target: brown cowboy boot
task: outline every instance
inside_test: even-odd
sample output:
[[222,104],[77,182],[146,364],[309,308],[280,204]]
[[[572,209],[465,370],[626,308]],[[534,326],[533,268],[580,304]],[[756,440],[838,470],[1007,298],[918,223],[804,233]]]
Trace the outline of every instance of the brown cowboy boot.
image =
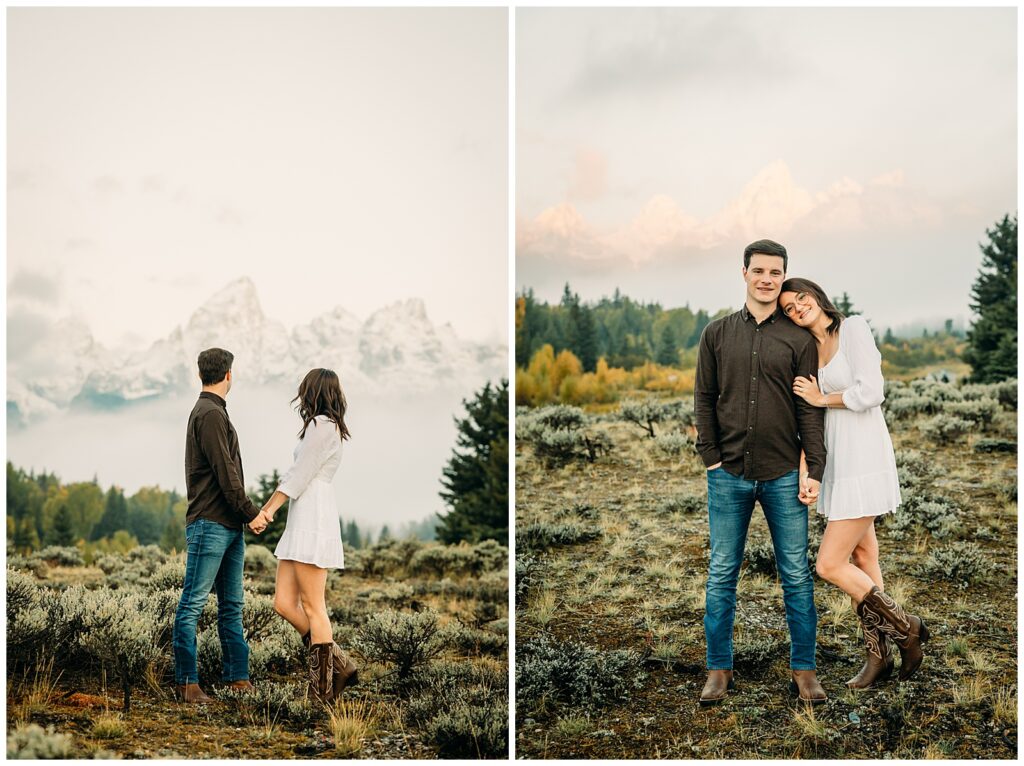
[[331,643],[332,654],[333,688],[335,696],[339,695],[344,688],[358,683],[358,667],[336,643]]
[[816,675],[816,670],[792,670],[792,679],[790,683],[791,692],[798,694],[800,701],[813,705],[819,704],[827,701],[827,696]]
[[[341,649],[337,644],[332,643],[332,668],[334,676],[333,683],[334,694],[338,695],[345,687],[358,684],[358,670],[356,665]],[[308,649],[310,645],[311,633],[308,632],[302,636],[303,645]]]
[[311,644],[308,656],[308,666],[310,693],[320,701],[326,703],[332,702],[334,698],[331,644],[327,643]]
[[866,646],[867,656],[865,663],[857,675],[846,682],[848,688],[863,689],[886,680],[891,676],[894,666],[889,639],[885,633],[879,630],[876,615],[869,610],[864,610],[861,603],[856,605],[856,611],[859,616]]
[[700,696],[699,704],[706,707],[717,704],[726,698],[728,691],[735,689],[732,670],[708,670],[708,677]]
[[930,636],[928,629],[921,618],[915,615],[910,615],[890,597],[874,585],[861,603],[862,614],[872,614],[872,619],[877,621],[878,628],[897,645],[901,657],[900,680],[908,680],[920,666],[923,660],[922,644],[928,640]]
[[212,703],[214,700],[205,694],[201,688],[196,682],[191,684],[179,685],[176,688],[179,697],[182,702],[193,704],[201,704]]
[[249,680],[245,679],[241,680],[237,680],[227,683],[225,687],[246,691],[253,691],[255,688]]

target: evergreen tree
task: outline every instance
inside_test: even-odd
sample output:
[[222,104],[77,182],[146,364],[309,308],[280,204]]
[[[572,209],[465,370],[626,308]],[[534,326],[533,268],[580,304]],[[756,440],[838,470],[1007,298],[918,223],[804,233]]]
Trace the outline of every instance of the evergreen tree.
[[169,552],[173,550],[178,551],[184,550],[186,545],[185,536],[185,524],[187,513],[187,501],[181,498],[173,491],[170,498],[173,503],[167,523],[163,531],[159,544],[162,550]]
[[50,542],[56,545],[63,546],[71,546],[75,543],[74,525],[71,512],[66,504],[61,504],[57,510],[54,519],[53,527],[50,531]]
[[676,335],[671,322],[666,322],[661,332],[658,343],[655,360],[658,364],[668,366],[678,365],[679,363]]
[[454,543],[464,540],[474,542],[493,538],[504,545],[508,543],[508,380],[503,380],[496,388],[487,383],[471,401],[463,400],[467,416],[456,420],[458,432],[456,446],[443,472],[441,497],[449,508],[448,514],[440,515],[437,538],[446,543]]
[[15,534],[14,545],[17,551],[23,553],[27,553],[40,547],[40,541],[33,518],[27,516],[15,525]]
[[354,520],[351,520],[345,525],[344,540],[351,549],[361,549],[363,546],[362,538],[358,526]]
[[849,295],[845,291],[840,298],[833,297],[832,302],[843,315],[848,317],[851,316],[859,315],[861,312],[854,309]]
[[95,541],[105,537],[111,537],[118,530],[128,530],[128,509],[126,499],[121,488],[112,486],[106,494],[104,512],[100,520],[93,528],[90,539]]
[[581,306],[577,298],[574,308],[575,313],[573,350],[580,360],[585,372],[595,372],[598,357],[597,340],[594,320],[591,310],[585,306]]
[[887,328],[884,335],[883,342],[884,344],[893,345],[897,344],[897,339],[893,334],[891,328]]
[[378,538],[378,542],[384,542],[388,540],[392,539],[389,527],[386,523],[381,529]]
[[962,357],[972,368],[971,381],[989,383],[1017,377],[1017,217],[1006,216],[987,232],[989,242],[980,246],[983,256],[978,276],[972,288],[970,305],[977,318],[967,334],[968,346]]

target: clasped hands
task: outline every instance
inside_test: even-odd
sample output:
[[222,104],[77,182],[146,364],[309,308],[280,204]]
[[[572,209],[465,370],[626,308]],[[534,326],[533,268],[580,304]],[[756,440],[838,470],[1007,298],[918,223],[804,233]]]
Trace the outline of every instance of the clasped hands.
[[248,526],[253,533],[258,535],[265,530],[269,523],[273,522],[273,517],[264,507],[256,517],[252,521],[248,523]]
[[820,483],[818,480],[811,479],[807,473],[801,471],[800,476],[798,500],[806,506],[812,505],[818,498]]

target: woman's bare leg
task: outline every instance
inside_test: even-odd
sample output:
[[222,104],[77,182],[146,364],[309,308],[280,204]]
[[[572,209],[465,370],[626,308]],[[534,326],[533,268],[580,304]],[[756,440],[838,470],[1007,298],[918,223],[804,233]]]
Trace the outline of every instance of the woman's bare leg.
[[851,555],[868,531],[873,529],[874,516],[854,519],[834,520],[828,522],[817,557],[816,570],[819,576],[840,588],[859,603],[875,583],[867,573],[850,562]]
[[301,604],[298,579],[295,569],[295,562],[287,560],[279,560],[275,587],[274,604],[275,611],[287,621],[303,636],[310,631],[310,624]]
[[303,611],[308,621],[312,644],[333,642],[333,635],[326,607],[325,597],[327,570],[313,565],[300,562],[291,562],[295,569],[298,585],[299,595]]

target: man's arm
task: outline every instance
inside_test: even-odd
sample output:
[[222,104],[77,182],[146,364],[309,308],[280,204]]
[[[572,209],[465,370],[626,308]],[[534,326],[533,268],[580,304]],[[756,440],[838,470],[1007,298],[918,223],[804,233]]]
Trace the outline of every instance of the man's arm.
[[[825,468],[826,452],[824,441],[824,410],[811,404],[802,397],[794,395],[799,433],[803,450],[806,456],[807,468],[810,479],[820,483]],[[817,350],[813,337],[808,339],[798,358],[796,376],[809,377],[817,372]]]
[[200,445],[213,470],[219,486],[229,505],[247,522],[252,522],[261,512],[252,502],[246,493],[242,479],[229,453],[227,438],[227,417],[216,411],[211,411],[203,416],[202,420],[198,423]]
[[719,428],[717,420],[716,405],[719,395],[719,387],[716,356],[709,335],[710,325],[703,330],[699,344],[694,389],[695,424],[697,429],[697,449],[707,469],[722,462],[719,440]]

